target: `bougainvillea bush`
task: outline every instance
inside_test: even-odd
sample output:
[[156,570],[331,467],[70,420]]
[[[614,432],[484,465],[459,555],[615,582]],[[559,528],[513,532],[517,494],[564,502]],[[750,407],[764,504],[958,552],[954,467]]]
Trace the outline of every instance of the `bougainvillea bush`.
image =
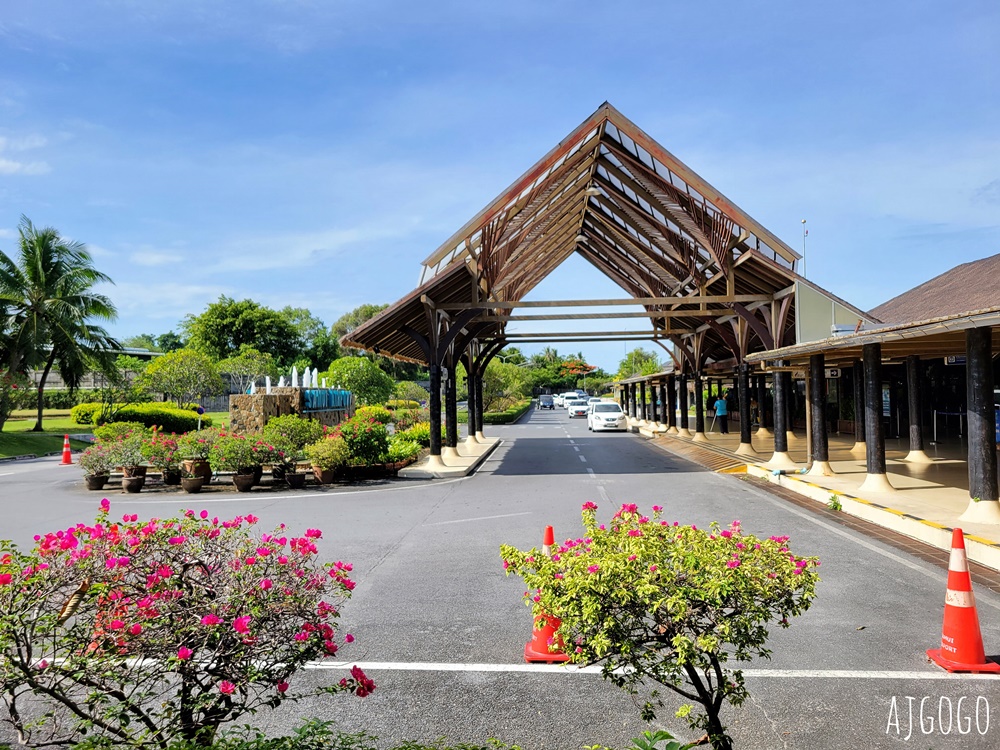
[[[295,675],[307,662],[331,656],[354,637],[336,629],[340,606],[354,587],[348,562],[320,563],[316,543],[322,532],[313,528],[295,536],[282,525],[269,533],[256,533],[257,518],[249,514],[225,520],[209,517],[208,511],[186,511],[180,518],[139,520],[135,514],[111,520],[107,499],[96,521],[36,537],[36,548],[25,554],[9,542],[0,543],[0,688],[14,726],[24,744],[68,746],[85,736],[104,738],[109,746],[165,748],[177,740],[210,747],[220,725],[261,708],[314,694],[297,689]],[[376,686],[356,666],[332,689],[367,696]]]
[[[556,634],[566,644],[569,657],[574,663],[602,663],[604,677],[637,696],[646,680],[660,684],[688,701],[678,712],[695,728],[704,729],[715,749],[733,747],[719,716],[724,702],[739,706],[748,696],[741,670],[727,668],[727,662],[770,656],[766,645],[769,623],[788,627],[788,618],[806,611],[814,598],[819,560],[794,555],[785,536],[762,539],[743,532],[739,520],[724,529],[715,524],[707,530],[662,520],[660,507],[654,505],[650,516],[641,514],[635,504],[624,504],[606,524],[598,522],[594,502],[583,505],[584,535],[568,540],[548,555],[537,549],[524,552],[504,544],[500,550],[506,571],[521,576],[529,588],[524,597],[536,615],[548,614],[562,620]],[[655,689],[644,703],[643,718],[650,721],[663,700]],[[692,704],[699,704],[704,713],[694,712]]]

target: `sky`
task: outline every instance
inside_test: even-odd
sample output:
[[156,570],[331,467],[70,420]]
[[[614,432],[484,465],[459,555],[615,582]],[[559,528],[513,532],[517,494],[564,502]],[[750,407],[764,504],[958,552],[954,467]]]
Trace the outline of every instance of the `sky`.
[[[161,334],[224,294],[277,307],[304,306],[329,324],[361,303],[394,302],[417,286],[421,261],[606,100],[785,242],[802,251],[802,219],[807,219],[806,276],[861,309],[870,308],[958,264],[1000,253],[1000,2],[972,0],[953,5],[915,0],[821,3],[708,0],[704,2],[547,0],[405,2],[382,0],[174,0],[162,4],[139,0],[0,0],[0,250],[14,255],[20,216],[86,244],[115,285],[103,289],[118,306],[114,335]],[[623,293],[584,261],[571,258],[536,289],[529,299],[618,297]],[[589,362],[616,371],[624,344],[582,345]]]

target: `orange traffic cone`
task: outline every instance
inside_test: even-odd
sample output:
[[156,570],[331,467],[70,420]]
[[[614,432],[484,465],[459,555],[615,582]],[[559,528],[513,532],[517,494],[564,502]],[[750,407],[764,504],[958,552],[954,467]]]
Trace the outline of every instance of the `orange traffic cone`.
[[62,454],[62,458],[61,465],[72,465],[71,451],[69,437],[67,433],[64,437],[64,442]]
[[[568,661],[570,657],[563,652],[563,641],[554,634],[562,622],[559,619],[548,615],[539,615],[534,618],[531,640],[525,645],[524,652],[525,661],[529,663],[559,663]],[[544,531],[542,553],[550,556],[554,543],[554,530],[552,526],[547,526]],[[550,651],[550,646],[554,647],[555,651]]]
[[941,648],[927,650],[927,656],[941,667],[950,672],[1000,673],[1000,664],[987,660],[985,653],[971,581],[962,530],[957,528],[953,532],[952,548],[949,563]]

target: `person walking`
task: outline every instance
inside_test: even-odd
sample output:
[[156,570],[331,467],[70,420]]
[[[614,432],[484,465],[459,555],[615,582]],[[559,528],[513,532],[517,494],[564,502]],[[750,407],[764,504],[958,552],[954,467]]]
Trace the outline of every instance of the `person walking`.
[[720,394],[714,404],[715,414],[718,419],[721,434],[728,434],[728,405],[724,396]]

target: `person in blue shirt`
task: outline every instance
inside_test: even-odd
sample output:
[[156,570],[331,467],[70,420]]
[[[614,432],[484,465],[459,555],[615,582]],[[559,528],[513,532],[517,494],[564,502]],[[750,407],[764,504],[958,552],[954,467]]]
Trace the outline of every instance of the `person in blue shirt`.
[[720,432],[722,434],[728,434],[728,405],[724,396],[720,395],[714,404],[716,416],[719,420]]

